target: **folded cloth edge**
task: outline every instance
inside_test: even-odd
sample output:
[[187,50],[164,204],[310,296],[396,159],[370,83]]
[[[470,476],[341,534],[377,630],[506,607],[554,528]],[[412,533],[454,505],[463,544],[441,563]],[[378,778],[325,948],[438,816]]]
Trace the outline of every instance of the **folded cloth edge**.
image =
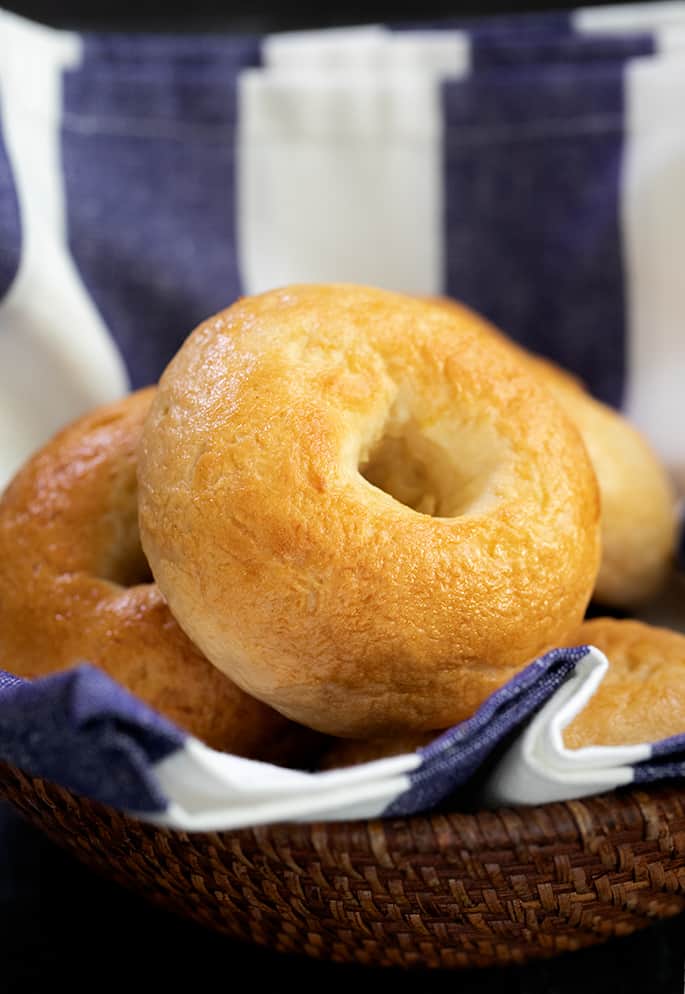
[[[86,664],[29,682],[0,671],[0,760],[146,821],[188,831],[228,830],[284,821],[315,821],[404,816],[426,813],[459,798],[460,788],[476,783],[475,799],[486,808],[506,804],[537,804],[599,793],[637,780],[673,776],[680,767],[669,758],[685,753],[685,737],[675,737],[662,743],[570,750],[563,745],[563,730],[595,692],[609,667],[605,655],[593,646],[553,650],[539,658],[490,696],[472,717],[448,730],[423,749],[343,769],[312,772],[288,769],[219,752],[188,736],[93,667]],[[661,760],[640,777],[634,770],[657,754]]]

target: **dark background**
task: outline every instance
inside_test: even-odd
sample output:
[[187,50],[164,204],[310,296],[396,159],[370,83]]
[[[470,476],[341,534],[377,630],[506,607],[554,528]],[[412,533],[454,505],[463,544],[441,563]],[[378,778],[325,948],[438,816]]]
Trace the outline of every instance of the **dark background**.
[[[235,943],[153,909],[138,898],[92,874],[23,823],[0,802],[0,993],[66,989],[72,992],[120,989],[195,990],[204,985],[227,990],[247,984],[258,989],[375,988],[420,992],[441,991],[464,994],[503,991],[512,994],[679,994],[684,990],[685,915],[662,923],[628,938],[524,968],[457,973],[407,974],[356,969],[284,957]],[[103,0],[38,0],[3,5],[20,14],[59,27],[132,31],[221,31],[259,32],[360,23],[483,16],[492,14],[564,8],[565,4],[527,2],[523,5],[503,2],[348,3],[283,5],[265,0],[172,0],[162,3]]]
[[[490,0],[465,2],[430,0],[424,3],[383,0],[319,3],[295,3],[287,4],[266,0],[169,0],[165,3],[142,0],[138,2],[110,0],[31,0],[27,2],[9,1],[3,7],[52,25],[74,28],[109,28],[131,30],[224,29],[249,32],[267,30],[272,31],[322,26],[423,19],[480,17],[498,13],[517,13],[567,8],[569,3],[527,1],[523,3]],[[595,2],[583,6],[599,6]]]
[[525,967],[467,971],[404,972],[337,965],[279,955],[256,947],[244,946],[147,906],[143,901],[108,881],[99,879],[13,816],[4,819],[0,802],[0,992],[7,994],[65,990],[72,994],[99,994],[113,990],[136,994],[147,989],[157,994],[179,991],[197,994],[235,994],[245,988],[258,994],[262,992],[363,991],[422,994],[612,994],[682,994],[685,941],[685,916],[670,919],[627,938]]

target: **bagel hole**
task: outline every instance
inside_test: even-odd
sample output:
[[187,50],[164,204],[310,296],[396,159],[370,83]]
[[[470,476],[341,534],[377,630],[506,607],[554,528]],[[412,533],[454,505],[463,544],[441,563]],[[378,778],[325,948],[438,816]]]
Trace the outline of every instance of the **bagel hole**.
[[421,514],[449,518],[465,514],[486,489],[493,467],[490,431],[469,426],[450,426],[450,431],[433,427],[429,433],[412,416],[403,418],[391,412],[380,437],[372,446],[367,456],[359,462],[359,471],[364,479],[402,504]]
[[140,545],[132,555],[130,551],[124,555],[113,556],[101,574],[101,578],[122,587],[130,587],[154,583],[154,578],[148,562]]
[[137,515],[137,508],[135,503],[124,510],[119,508],[118,513],[110,515],[109,526],[110,540],[101,555],[98,572],[100,578],[122,587],[129,587],[154,583],[154,578],[141,544]]

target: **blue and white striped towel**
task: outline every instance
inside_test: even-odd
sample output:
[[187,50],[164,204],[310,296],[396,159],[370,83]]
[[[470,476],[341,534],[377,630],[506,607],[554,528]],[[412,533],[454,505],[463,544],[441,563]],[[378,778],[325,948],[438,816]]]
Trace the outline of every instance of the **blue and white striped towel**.
[[[679,430],[685,411],[685,280],[685,131],[680,114],[685,92],[685,4],[668,2],[451,25],[360,28],[259,38],[89,35],[49,30],[0,12],[0,481],[60,425],[92,406],[155,380],[193,326],[242,294],[294,281],[352,281],[463,299],[533,350],[549,355],[582,377],[597,396],[623,409],[644,430],[684,489],[685,453]],[[183,829],[212,829],[279,820],[406,814],[453,802],[477,784],[479,803],[542,802],[685,773],[685,738],[621,748],[564,749],[563,728],[594,692],[608,663],[594,647],[548,653],[490,698],[475,716],[419,751],[345,770],[317,774],[285,770],[213,752],[186,736],[87,664],[31,684],[0,675],[0,758],[125,810]]]

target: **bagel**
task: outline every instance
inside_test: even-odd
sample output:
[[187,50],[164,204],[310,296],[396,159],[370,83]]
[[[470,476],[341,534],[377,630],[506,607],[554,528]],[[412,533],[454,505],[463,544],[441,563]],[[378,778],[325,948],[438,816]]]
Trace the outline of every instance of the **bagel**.
[[[596,601],[607,607],[631,609],[648,602],[663,588],[673,562],[677,538],[676,494],[669,476],[646,440],[629,421],[607,405],[593,398],[578,379],[549,360],[528,352],[490,325],[490,334],[509,346],[516,356],[536,373],[580,431],[597,476],[601,501],[601,524],[602,556],[594,596]],[[439,301],[458,318],[464,308],[458,302],[445,298]]]
[[627,610],[635,609],[653,599],[663,588],[673,564],[677,538],[676,497],[673,487],[663,467],[641,434],[621,415],[595,399],[583,389],[545,366],[544,381],[557,400],[577,426],[584,440],[597,476],[601,500],[602,557],[593,599],[602,605]]
[[588,620],[564,644],[591,644],[601,650],[609,661],[609,669],[598,689],[583,710],[564,731],[564,742],[570,749],[588,745],[624,745],[657,741],[685,731],[685,636],[677,632],[634,620],[605,617]]
[[[608,657],[609,668],[595,694],[564,731],[564,744],[572,750],[588,746],[619,746],[660,741],[673,735],[685,733],[685,634],[637,621],[602,617],[584,622],[563,644],[570,646],[588,644],[597,647]],[[326,770],[340,768],[417,750],[439,736],[441,731],[361,741],[339,739],[332,742],[319,758],[319,769]]]
[[557,643],[581,622],[593,588],[599,563],[599,507],[596,479],[580,436],[553,398],[502,346],[483,333],[480,318],[466,311],[459,320],[435,304],[371,288],[339,285],[289,287],[242,300],[202,324],[190,335],[164,373],[143,432],[139,465],[141,540],[154,575],[179,623],[207,657],[245,690],[286,715],[322,732],[358,738],[442,727],[463,719],[532,657]]
[[341,738],[331,740],[330,745],[319,755],[318,770],[325,771],[353,766],[415,751],[427,745],[441,734],[438,730],[434,732],[416,732],[400,736],[363,740],[358,740]]
[[58,434],[19,471],[0,501],[0,666],[21,677],[37,678],[87,660],[181,727],[214,748],[286,764],[311,748],[313,734],[296,726],[260,702],[254,701],[206,660],[177,625],[152,578],[140,546],[137,521],[136,449],[154,391],[148,388],[86,415]]

